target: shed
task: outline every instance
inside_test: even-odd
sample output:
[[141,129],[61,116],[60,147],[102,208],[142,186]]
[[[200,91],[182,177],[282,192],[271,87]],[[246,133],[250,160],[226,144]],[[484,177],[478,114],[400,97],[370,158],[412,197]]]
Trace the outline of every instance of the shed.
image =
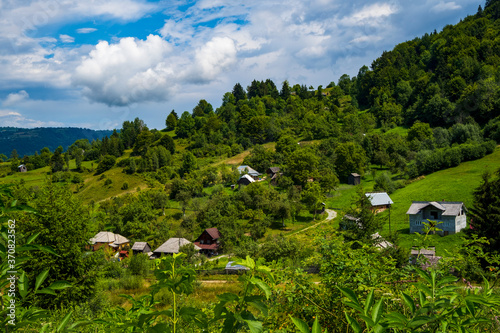
[[361,176],[359,174],[355,173],[350,173],[348,177],[348,184],[351,185],[359,185],[361,180]]
[[[181,247],[186,245],[188,244],[192,244],[191,242],[184,238],[171,238],[168,240],[155,250],[153,251],[154,257],[158,258],[163,254],[168,254],[170,255],[174,253],[179,253]],[[201,249],[198,246],[194,245],[195,250],[198,251]]]
[[133,246],[132,247],[133,254],[145,253],[146,254],[150,252],[151,252],[151,248],[149,244],[146,242],[135,242]]
[[18,172],[27,172],[27,168],[26,165],[22,164],[18,166]]

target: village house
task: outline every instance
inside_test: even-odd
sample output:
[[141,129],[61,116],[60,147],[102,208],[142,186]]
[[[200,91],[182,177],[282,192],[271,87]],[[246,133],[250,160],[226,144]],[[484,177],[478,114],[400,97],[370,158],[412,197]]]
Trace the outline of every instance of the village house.
[[424,233],[424,223],[428,223],[428,220],[437,222],[436,227],[442,230],[437,233],[444,235],[453,234],[459,232],[466,227],[466,212],[467,210],[463,202],[450,202],[442,201],[438,202],[434,201],[413,201],[413,202],[406,214],[409,215],[410,233]]
[[245,174],[241,176],[237,183],[239,185],[248,185],[256,181],[253,178],[247,174]]
[[193,244],[201,249],[200,252],[209,256],[216,255],[218,254],[220,246],[220,240],[221,234],[217,228],[209,228],[204,230],[200,236],[195,240]]
[[121,235],[110,232],[105,231],[101,231],[92,238],[89,241],[92,251],[95,251],[102,247],[107,248],[111,248],[116,251],[119,251],[130,245],[130,241],[128,239]]
[[260,173],[249,166],[247,165],[242,165],[237,168],[240,174],[247,174],[253,178],[255,180],[259,180],[260,175],[261,175]]
[[[188,244],[192,244],[191,242],[184,238],[171,238],[168,240],[155,250],[153,252],[153,257],[156,258],[160,258],[162,254],[171,255],[174,253],[179,253],[181,247],[186,245]],[[201,249],[198,246],[194,245],[195,250],[198,251]]]
[[393,204],[392,200],[386,192],[372,192],[370,193],[365,193],[366,196],[369,200],[371,204],[371,209],[376,213],[384,210],[391,207],[389,206]]

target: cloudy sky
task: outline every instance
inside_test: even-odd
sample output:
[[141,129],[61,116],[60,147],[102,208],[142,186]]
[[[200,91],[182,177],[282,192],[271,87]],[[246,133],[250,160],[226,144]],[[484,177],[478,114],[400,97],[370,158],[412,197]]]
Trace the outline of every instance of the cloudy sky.
[[140,117],[152,128],[163,129],[166,116],[174,108],[179,115],[184,111],[191,111],[200,99],[207,99],[215,108],[220,106],[223,94],[239,82],[245,87],[254,79],[263,80],[271,78],[279,88],[283,81],[316,86],[336,81],[343,74],[356,75],[361,66],[368,65],[385,50],[391,50],[396,44],[442,28],[476,12],[483,1],[469,0],[393,0],[385,1],[335,0],[285,1],[281,0],[253,1],[229,0],[168,0],[160,1],[126,0],[0,0],[0,126],[30,127],[49,126],[71,126],[98,129],[120,128],[122,121]]

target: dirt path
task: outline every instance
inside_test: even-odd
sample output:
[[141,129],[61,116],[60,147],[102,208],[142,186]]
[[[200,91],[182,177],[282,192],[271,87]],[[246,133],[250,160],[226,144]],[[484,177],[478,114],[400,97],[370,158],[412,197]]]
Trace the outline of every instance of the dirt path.
[[322,224],[332,220],[337,217],[337,212],[333,210],[327,209],[324,211],[327,212],[328,216],[326,217],[324,221],[319,222],[313,225],[296,232],[295,234],[307,231],[309,229],[314,228]]

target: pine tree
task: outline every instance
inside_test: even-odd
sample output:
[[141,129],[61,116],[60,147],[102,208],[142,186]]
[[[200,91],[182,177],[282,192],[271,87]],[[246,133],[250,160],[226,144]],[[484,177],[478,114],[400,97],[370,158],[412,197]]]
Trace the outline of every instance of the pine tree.
[[492,178],[490,174],[488,173],[483,174],[481,185],[474,191],[474,203],[470,210],[470,229],[466,232],[470,236],[475,235],[488,239],[489,244],[483,244],[485,252],[495,253],[500,254],[500,174],[500,169],[499,169],[495,178]]

